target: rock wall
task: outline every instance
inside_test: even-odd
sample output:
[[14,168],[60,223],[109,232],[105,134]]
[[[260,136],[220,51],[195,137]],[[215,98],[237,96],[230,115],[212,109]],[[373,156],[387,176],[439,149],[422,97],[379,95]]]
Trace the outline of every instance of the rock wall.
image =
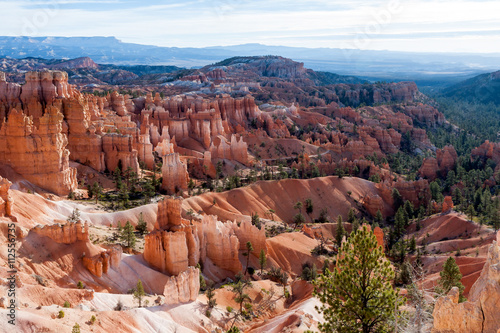
[[241,251],[246,251],[246,246],[247,242],[251,242],[254,249],[251,253],[258,257],[262,249],[267,253],[266,237],[264,228],[259,229],[255,226],[248,220],[244,220],[238,225],[235,221],[232,225],[235,234],[239,241]]
[[424,159],[423,163],[419,170],[419,174],[423,177],[428,179],[432,181],[438,177],[438,172],[442,177],[446,177],[446,176],[450,170],[454,169],[458,160],[458,154],[453,146],[448,145],[443,148],[436,151],[436,158],[432,157]]
[[34,184],[59,195],[66,195],[77,188],[76,169],[69,168],[69,152],[66,148],[67,144],[67,137],[62,132],[63,115],[54,107],[49,107],[44,115],[40,118],[38,127],[34,126],[32,118],[14,109],[10,112],[7,120],[0,129],[0,150],[0,161],[9,165],[18,173]]
[[447,296],[440,297],[435,304],[433,315],[434,321],[433,333],[457,332],[486,333],[497,333],[500,328],[500,248],[500,232],[497,232],[497,240],[490,245],[487,260],[479,278],[472,287],[469,293],[469,300],[463,303],[458,303],[459,295],[458,289],[454,286]]
[[188,269],[189,266],[194,266],[200,261],[200,248],[197,227],[190,225],[189,221],[181,219],[181,208],[180,204],[181,200],[173,199],[166,199],[158,204],[158,219],[154,230],[145,237],[144,258],[148,263],[160,271],[170,275],[176,275]]
[[129,135],[123,135],[114,133],[103,136],[102,147],[104,154],[104,158],[106,169],[113,172],[120,163],[123,171],[130,168],[137,173],[139,172],[139,165],[137,155],[137,150],[135,150],[133,137]]
[[119,246],[114,246],[109,249],[100,253],[97,255],[90,257],[87,256],[83,257],[83,264],[93,275],[97,277],[101,277],[108,272],[109,268],[119,268],[120,262],[121,262],[122,248]]
[[83,224],[80,222],[73,223],[69,222],[65,222],[65,223],[61,221],[61,223],[43,226],[38,225],[31,230],[37,234],[43,236],[51,238],[54,242],[64,244],[72,244],[78,241],[88,241],[89,237],[88,228],[89,228],[88,223]]
[[217,220],[215,216],[203,216],[201,226],[198,233],[200,241],[201,257],[202,261],[208,258],[218,267],[224,270],[229,271],[235,274],[242,271],[242,266],[238,256],[240,247],[240,241],[236,235],[231,225],[223,223]]
[[[175,199],[166,199],[158,204],[158,220],[153,231],[145,237],[144,258],[149,264],[164,273],[171,275],[177,275],[200,262],[204,263],[208,259],[218,267],[224,270],[236,273],[240,272],[242,268],[239,257],[240,242],[233,229],[232,224],[225,224],[217,220],[215,216],[204,216],[200,222],[191,222],[181,218],[181,200]],[[240,231],[253,229],[244,227]],[[262,247],[256,239],[256,246]]]
[[212,159],[216,160],[220,160],[224,159],[233,160],[237,161],[245,165],[249,165],[248,149],[248,145],[244,142],[242,137],[238,138],[233,134],[229,143],[225,138],[221,136],[215,138],[210,147],[210,151]]
[[[68,158],[89,166],[100,172],[107,170],[113,171],[120,161],[125,168],[130,167],[137,172],[139,168],[137,160],[138,132],[136,124],[130,120],[130,111],[135,109],[128,98],[116,93],[103,97],[82,94],[69,84],[67,73],[58,71],[26,72],[25,79],[26,83],[22,86],[5,82],[5,73],[0,73],[0,138],[14,136],[8,143],[9,147],[0,147],[0,162],[7,162],[17,172],[36,185],[60,195],[65,195],[76,188],[76,178],[73,170],[68,167]],[[31,163],[23,154],[33,156],[36,163]],[[7,153],[13,151],[13,158]],[[8,121],[3,124],[4,117]]]
[[165,304],[169,305],[183,303],[191,302],[196,300],[198,296],[200,288],[200,280],[199,278],[200,272],[198,268],[190,267],[188,269],[182,272],[176,276],[172,276],[168,278],[167,282],[164,288]]
[[162,169],[162,188],[167,191],[168,194],[175,194],[179,190],[187,190],[188,187],[189,175],[187,171],[187,166],[181,162],[179,153],[174,152],[173,144],[166,140],[159,143],[155,150],[163,160]]

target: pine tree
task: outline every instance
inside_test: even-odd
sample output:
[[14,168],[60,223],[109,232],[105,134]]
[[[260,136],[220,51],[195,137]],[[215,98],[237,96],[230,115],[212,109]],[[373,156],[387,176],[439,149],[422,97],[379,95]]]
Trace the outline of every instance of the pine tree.
[[301,210],[303,206],[303,203],[299,201],[297,202],[296,202],[293,208],[299,210],[299,213],[301,213]]
[[215,290],[212,284],[207,288],[205,295],[206,294],[208,301],[208,303],[207,304],[209,309],[213,309],[217,304],[215,297]]
[[406,200],[404,204],[404,208],[406,213],[409,219],[414,217],[414,207],[412,203],[410,201]]
[[389,261],[385,259],[382,249],[378,244],[375,235],[364,225],[341,247],[338,256],[336,269],[331,273],[320,277],[315,284],[316,286],[315,293],[323,304],[318,310],[323,314],[325,322],[319,324],[320,332],[360,332],[367,333],[388,331],[395,318],[395,309],[404,303],[397,298],[398,292],[392,288],[392,281],[395,275]]
[[306,199],[304,203],[306,211],[306,213],[309,217],[312,223],[311,213],[312,215],[314,208],[311,198],[307,199]]
[[405,229],[405,223],[406,221],[404,213],[404,209],[401,207],[397,212],[395,218],[395,228],[394,233],[396,237],[396,239],[400,238],[404,233]]
[[78,323],[75,323],[75,324],[72,329],[72,333],[80,333],[81,331],[80,332],[80,327]]
[[139,215],[138,221],[137,223],[136,230],[142,235],[146,234],[147,232],[147,223],[144,219],[143,217],[143,213],[141,212]]
[[262,226],[260,218],[257,212],[255,214],[251,214],[251,221],[252,225],[256,226],[259,230],[263,227]]
[[250,286],[251,286],[251,282],[245,278],[241,278],[237,283],[233,284],[232,290],[236,295],[235,300],[240,306],[239,312],[241,315],[243,308],[243,303],[247,300],[251,300],[249,295],[245,293],[245,289]]
[[75,223],[80,221],[81,214],[78,208],[75,208],[71,214],[67,219],[68,222]]
[[355,213],[355,210],[352,208],[351,207],[348,213],[348,218],[347,222],[351,223],[351,224],[356,220],[357,220]]
[[267,260],[266,255],[264,249],[261,249],[259,257],[259,261],[261,272],[261,276],[262,274],[263,270],[267,262]]
[[380,226],[381,222],[382,224],[383,218],[382,214],[380,210],[377,210],[375,218],[375,222],[379,224]]
[[136,287],[133,294],[133,298],[136,299],[139,304],[139,307],[142,307],[142,301],[144,297],[146,294],[143,287],[142,283],[143,282],[139,279],[136,285]]
[[500,228],[500,213],[497,208],[494,208],[494,212],[492,214],[492,220],[491,222],[493,227],[495,231],[498,231]]
[[102,195],[103,190],[101,185],[97,182],[94,182],[91,188],[90,195],[91,193],[91,198],[92,196],[95,200],[95,202],[97,205],[98,201]]
[[121,240],[126,242],[127,246],[127,247],[132,248],[134,247],[136,242],[136,238],[134,232],[134,228],[130,222],[131,221],[127,221],[126,225],[123,228],[120,236]]
[[354,233],[360,228],[360,224],[358,220],[359,219],[355,219],[353,223],[352,224],[352,233]]
[[467,209],[467,214],[470,220],[473,221],[473,219],[476,214],[476,210],[475,210],[473,205],[469,205],[469,207]]
[[465,288],[463,284],[461,283],[462,275],[456,262],[453,257],[449,257],[445,263],[443,269],[440,273],[441,278],[439,282],[439,286],[438,291],[446,294],[450,291],[452,287],[458,287],[460,294],[459,298],[459,302],[463,302],[467,299],[463,296],[463,292]]
[[243,255],[247,257],[246,266],[244,274],[246,274],[248,271],[249,261],[251,253],[254,249],[251,242],[249,240],[246,244],[246,248],[247,250]]
[[119,167],[117,166],[114,171],[113,176],[117,191],[118,190],[119,190],[122,184],[122,180],[121,171]]
[[395,188],[394,188],[392,192],[392,197],[394,201],[394,209],[396,210],[403,205],[403,199],[399,191]]
[[125,185],[126,184],[121,183],[119,184],[118,193],[118,199],[121,204],[124,208],[128,208],[129,206],[129,193]]
[[300,225],[305,222],[305,218],[304,217],[301,213],[297,213],[294,217],[293,219],[294,225],[294,229],[295,229]]
[[340,248],[342,244],[342,240],[345,234],[345,230],[343,226],[342,220],[342,216],[340,215],[339,214],[337,221],[336,236],[335,234],[337,244],[339,248]]

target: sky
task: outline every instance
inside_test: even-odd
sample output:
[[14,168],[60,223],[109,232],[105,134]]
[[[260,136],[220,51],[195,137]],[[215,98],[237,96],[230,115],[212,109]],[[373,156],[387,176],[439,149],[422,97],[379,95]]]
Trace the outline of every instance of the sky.
[[500,52],[500,1],[398,0],[286,0],[214,0],[156,1],[124,0],[22,0],[0,1],[3,16],[0,22],[0,36],[113,36],[125,42],[162,46],[193,47],[219,46],[255,43],[274,45],[318,48],[318,47],[419,52],[462,52],[483,53]]

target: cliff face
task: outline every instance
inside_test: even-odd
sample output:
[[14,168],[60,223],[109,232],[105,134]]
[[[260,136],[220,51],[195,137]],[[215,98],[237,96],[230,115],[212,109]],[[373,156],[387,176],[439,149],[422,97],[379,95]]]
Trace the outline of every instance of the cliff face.
[[254,249],[251,253],[257,257],[260,255],[261,250],[264,250],[266,254],[267,252],[266,237],[264,228],[259,229],[255,226],[248,220],[243,220],[238,227],[238,224],[233,222],[232,227],[238,239],[240,244],[239,250],[246,251],[246,246],[247,242],[251,242]]
[[172,144],[167,140],[163,140],[158,145],[155,150],[162,159],[163,163],[162,164],[162,188],[167,191],[168,194],[174,194],[181,190],[187,190],[188,187],[189,175],[187,171],[187,166],[181,162],[179,153],[174,152],[173,144]]
[[86,267],[93,275],[97,277],[101,277],[108,272],[109,268],[118,268],[121,262],[122,248],[119,246],[114,246],[109,249],[91,257],[85,256],[82,259],[84,267]]
[[438,175],[438,171],[443,177],[446,177],[447,173],[454,168],[458,160],[458,154],[453,146],[448,145],[443,148],[436,151],[436,158],[432,157],[424,159],[422,165],[419,170],[420,175],[430,180],[436,179]]
[[155,230],[146,236],[146,241],[143,256],[148,263],[159,270],[170,275],[177,275],[200,262],[204,263],[208,259],[218,267],[234,273],[241,271],[241,264],[238,257],[240,243],[233,230],[231,225],[226,225],[218,221],[212,216],[204,216],[201,222],[196,222],[192,224],[188,221],[181,218],[181,200],[171,199],[166,199],[158,204],[158,220],[155,226]]
[[242,137],[238,138],[234,134],[231,135],[231,139],[228,143],[223,136],[219,136],[213,140],[212,144],[210,147],[211,158],[215,159],[225,159],[237,161],[245,165],[249,163],[248,149],[248,145],[244,142]]
[[34,126],[32,118],[14,109],[9,113],[9,118],[0,129],[0,139],[3,143],[0,147],[0,161],[9,165],[17,172],[34,184],[60,195],[66,195],[77,188],[76,170],[69,167],[69,152],[66,148],[67,144],[67,137],[62,132],[62,126],[63,116],[55,107],[49,107],[44,116],[40,117],[38,127]]
[[[139,168],[137,160],[137,127],[126,114],[134,108],[123,96],[115,94],[105,97],[86,96],[79,93],[73,86],[69,85],[67,73],[56,71],[44,71],[42,72],[28,72],[25,76],[26,83],[22,86],[5,82],[5,73],[0,73],[0,137],[7,143],[0,148],[0,161],[9,165],[17,172],[36,185],[60,195],[65,195],[76,188],[75,171],[67,166],[70,158],[100,171],[108,170],[113,171],[120,161],[125,168],[130,167],[137,172]],[[123,134],[111,134],[116,132],[123,132]]]
[[197,300],[200,288],[200,280],[199,278],[200,272],[198,268],[190,267],[178,275],[169,277],[164,287],[165,303],[169,305],[174,304],[185,303]]
[[[239,226],[235,223],[222,223],[213,216],[203,216],[201,221],[189,221],[181,218],[181,206],[182,200],[166,198],[158,204],[158,215],[154,230],[145,237],[145,244],[143,256],[145,261],[154,268],[170,276],[164,288],[167,304],[174,304],[187,302],[195,300],[199,291],[199,270],[194,268],[200,262],[204,268],[208,267],[208,274],[215,278],[221,274],[225,277],[229,274],[235,274],[242,271],[242,266],[239,259],[240,244],[247,244],[241,242],[252,241],[255,250],[253,254],[257,256],[261,249],[266,250],[265,231],[260,231],[248,222]],[[237,235],[241,236],[240,240]]]
[[88,227],[87,223],[83,224],[80,222],[73,223],[67,222],[63,224],[58,223],[51,225],[41,226],[37,226],[32,229],[32,231],[39,235],[51,238],[54,242],[64,244],[72,244],[78,241],[89,241]]
[[472,287],[469,293],[469,301],[462,303],[458,303],[459,293],[457,287],[453,288],[447,296],[440,297],[437,301],[433,312],[434,322],[434,326],[432,332],[436,333],[453,332],[467,332],[496,333],[500,327],[500,294],[500,231],[497,238],[489,248],[488,257],[479,278]]

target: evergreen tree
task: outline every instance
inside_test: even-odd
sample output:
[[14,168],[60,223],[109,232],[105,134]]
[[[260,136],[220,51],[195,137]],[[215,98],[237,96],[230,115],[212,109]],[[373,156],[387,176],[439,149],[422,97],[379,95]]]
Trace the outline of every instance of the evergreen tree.
[[469,207],[467,209],[467,215],[472,222],[473,220],[473,219],[476,214],[476,210],[475,210],[473,205],[469,205]]
[[379,210],[377,210],[375,218],[375,222],[379,224],[380,226],[383,220],[383,217],[381,211]]
[[102,195],[103,191],[102,187],[98,182],[94,182],[91,188],[90,189],[90,198],[94,198],[97,205],[98,201]]
[[315,293],[323,304],[318,310],[323,314],[325,322],[318,325],[321,332],[385,332],[389,331],[391,324],[395,319],[395,309],[404,303],[397,298],[398,292],[392,288],[392,282],[395,276],[389,261],[385,259],[382,248],[378,245],[375,235],[364,225],[341,247],[337,258],[337,267],[332,273],[321,276],[316,283]]
[[75,323],[75,324],[72,329],[72,333],[79,333],[81,332],[80,327],[78,323]]
[[456,262],[453,257],[449,257],[445,263],[443,269],[440,273],[441,278],[439,282],[439,286],[438,291],[446,294],[450,291],[452,287],[458,287],[460,294],[459,298],[459,302],[463,302],[467,299],[463,296],[463,292],[465,288],[463,284],[461,283],[462,275]]
[[122,228],[120,237],[122,241],[126,242],[127,246],[127,247],[132,248],[134,247],[136,242],[136,238],[134,232],[134,228],[130,222],[131,221],[127,221],[127,222],[123,228]]
[[81,215],[79,209],[77,208],[75,208],[71,214],[67,219],[68,222],[73,223],[79,222],[80,220]]
[[215,290],[212,283],[207,289],[205,294],[206,294],[208,300],[208,304],[207,304],[209,309],[213,309],[217,304],[215,297]]
[[395,210],[398,210],[403,204],[403,199],[399,191],[395,188],[392,191],[392,197],[394,201],[394,206]]
[[118,165],[114,171],[113,176],[114,182],[116,186],[116,189],[119,190],[122,184],[122,174],[120,168],[119,169]]
[[248,300],[251,300],[249,295],[245,293],[245,289],[250,286],[251,286],[251,282],[243,277],[242,278],[237,281],[237,282],[233,284],[232,290],[236,295],[235,300],[240,306],[239,312],[241,316],[241,314],[243,309],[243,303]]
[[318,218],[316,221],[318,223],[328,223],[329,221],[328,216],[328,212],[327,208],[325,208],[321,210]]
[[498,210],[498,208],[494,208],[494,210],[492,214],[491,221],[493,227],[496,232],[500,229],[500,213]]
[[307,199],[306,199],[304,203],[305,207],[306,213],[309,217],[312,223],[311,213],[312,215],[314,207],[311,199],[309,198]]
[[299,210],[299,213],[301,213],[301,210],[303,206],[303,203],[299,201],[297,202],[296,202],[293,208]]
[[335,239],[336,237],[336,242],[339,248],[340,248],[342,244],[342,240],[345,234],[345,230],[343,226],[342,220],[342,216],[340,215],[339,215],[337,221],[337,225]]
[[142,235],[146,234],[147,232],[147,223],[144,219],[143,217],[143,213],[141,212],[139,215],[138,221],[137,223],[136,230]]
[[359,229],[360,225],[359,221],[357,220],[359,219],[355,219],[353,223],[352,224],[352,233],[354,233]]
[[136,287],[133,294],[133,298],[136,299],[139,305],[139,307],[142,307],[142,301],[144,297],[146,294],[143,287],[142,283],[143,282],[139,279],[136,285]]
[[404,208],[406,213],[409,219],[414,217],[414,207],[412,203],[410,201],[406,200],[404,204]]
[[260,219],[260,218],[257,212],[256,213],[251,215],[251,221],[252,225],[256,226],[259,230],[261,229],[262,225]]
[[305,222],[305,220],[304,216],[300,213],[299,213],[295,215],[293,219],[294,225],[294,229],[295,229],[300,225]]
[[129,207],[129,193],[125,185],[126,184],[120,183],[118,190],[118,199],[124,209]]
[[355,213],[355,210],[352,208],[351,207],[348,213],[348,218],[347,222],[352,223],[350,224],[354,223],[355,220],[357,220]]
[[151,182],[147,181],[142,185],[142,192],[144,196],[145,200],[145,204],[148,204],[153,196],[155,195],[155,188],[153,184]]
[[267,260],[266,255],[264,249],[261,249],[259,257],[259,261],[261,272],[261,276],[262,274],[263,270],[267,262]]
[[399,208],[397,212],[395,218],[395,226],[394,233],[396,237],[396,239],[400,238],[404,233],[405,229],[405,219],[404,210],[403,208]]
[[254,249],[251,242],[249,240],[246,244],[246,248],[247,250],[243,255],[247,257],[246,266],[244,274],[247,274],[248,271],[249,261],[251,253]]

